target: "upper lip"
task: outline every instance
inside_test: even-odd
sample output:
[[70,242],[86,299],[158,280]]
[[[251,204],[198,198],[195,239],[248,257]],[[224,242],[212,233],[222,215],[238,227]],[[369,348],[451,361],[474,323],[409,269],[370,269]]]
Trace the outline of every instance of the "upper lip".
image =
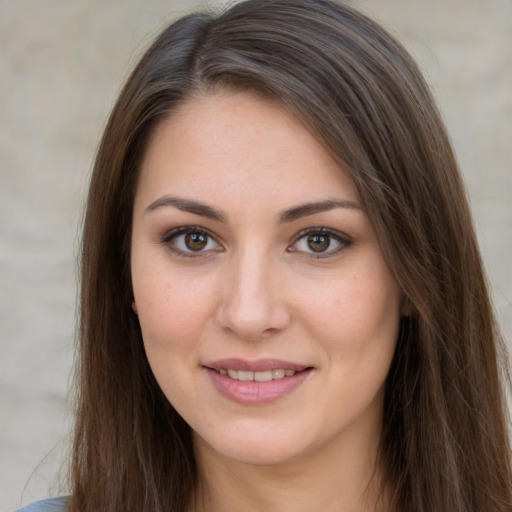
[[229,369],[246,371],[259,372],[278,369],[301,371],[311,366],[277,359],[268,359],[248,360],[237,358],[225,358],[202,365],[206,367],[217,370],[222,369]]

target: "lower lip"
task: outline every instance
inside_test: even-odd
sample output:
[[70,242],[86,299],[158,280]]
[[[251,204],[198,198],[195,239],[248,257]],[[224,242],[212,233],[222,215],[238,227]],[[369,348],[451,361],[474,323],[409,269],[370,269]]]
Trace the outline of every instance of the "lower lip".
[[214,370],[206,368],[208,374],[216,389],[225,397],[237,403],[251,405],[258,405],[271,403],[284,397],[289,394],[301,385],[311,372],[311,369],[306,369],[296,373],[292,376],[263,382],[255,381],[241,381],[222,375]]

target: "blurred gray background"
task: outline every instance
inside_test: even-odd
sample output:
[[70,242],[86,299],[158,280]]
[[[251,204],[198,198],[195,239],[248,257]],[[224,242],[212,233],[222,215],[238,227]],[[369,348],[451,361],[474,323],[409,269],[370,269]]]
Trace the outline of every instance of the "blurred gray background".
[[[76,283],[76,259],[83,202],[94,153],[102,129],[119,88],[144,48],[166,23],[194,7],[208,2],[168,0],[0,0],[0,512],[65,490],[57,478],[67,447],[67,436],[71,422],[67,391],[73,359]],[[379,20],[403,42],[419,62],[438,99],[452,138],[466,181],[497,310],[510,345],[512,338],[512,103],[512,0],[355,0],[351,2]]]

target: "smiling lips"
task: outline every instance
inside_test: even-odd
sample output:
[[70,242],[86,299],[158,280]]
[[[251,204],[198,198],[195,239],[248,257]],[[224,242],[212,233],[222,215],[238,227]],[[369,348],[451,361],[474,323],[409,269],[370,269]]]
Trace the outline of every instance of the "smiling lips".
[[253,362],[236,359],[224,359],[204,366],[215,388],[225,397],[234,402],[249,405],[267,404],[285,396],[301,385],[314,368],[277,360],[262,360]]
[[281,379],[285,377],[292,377],[296,372],[295,370],[275,369],[264,371],[255,371],[257,372],[242,370],[237,370],[221,368],[217,371],[221,375],[226,376],[226,375],[233,379],[241,381],[249,381],[268,382],[268,381]]

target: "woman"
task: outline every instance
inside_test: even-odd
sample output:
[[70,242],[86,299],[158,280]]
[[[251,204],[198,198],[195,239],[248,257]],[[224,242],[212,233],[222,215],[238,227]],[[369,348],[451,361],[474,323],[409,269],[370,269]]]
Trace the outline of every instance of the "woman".
[[380,27],[346,5],[325,0],[248,0],[218,15],[195,14],[175,22],[158,37],[129,78],[110,117],[98,154],[90,188],[83,236],[79,386],[70,498],[40,505],[71,512],[118,511],[309,510],[314,506],[328,510],[494,512],[512,509],[510,452],[501,375],[506,373],[503,347],[494,322],[465,193],[442,121],[419,71],[405,50]]

